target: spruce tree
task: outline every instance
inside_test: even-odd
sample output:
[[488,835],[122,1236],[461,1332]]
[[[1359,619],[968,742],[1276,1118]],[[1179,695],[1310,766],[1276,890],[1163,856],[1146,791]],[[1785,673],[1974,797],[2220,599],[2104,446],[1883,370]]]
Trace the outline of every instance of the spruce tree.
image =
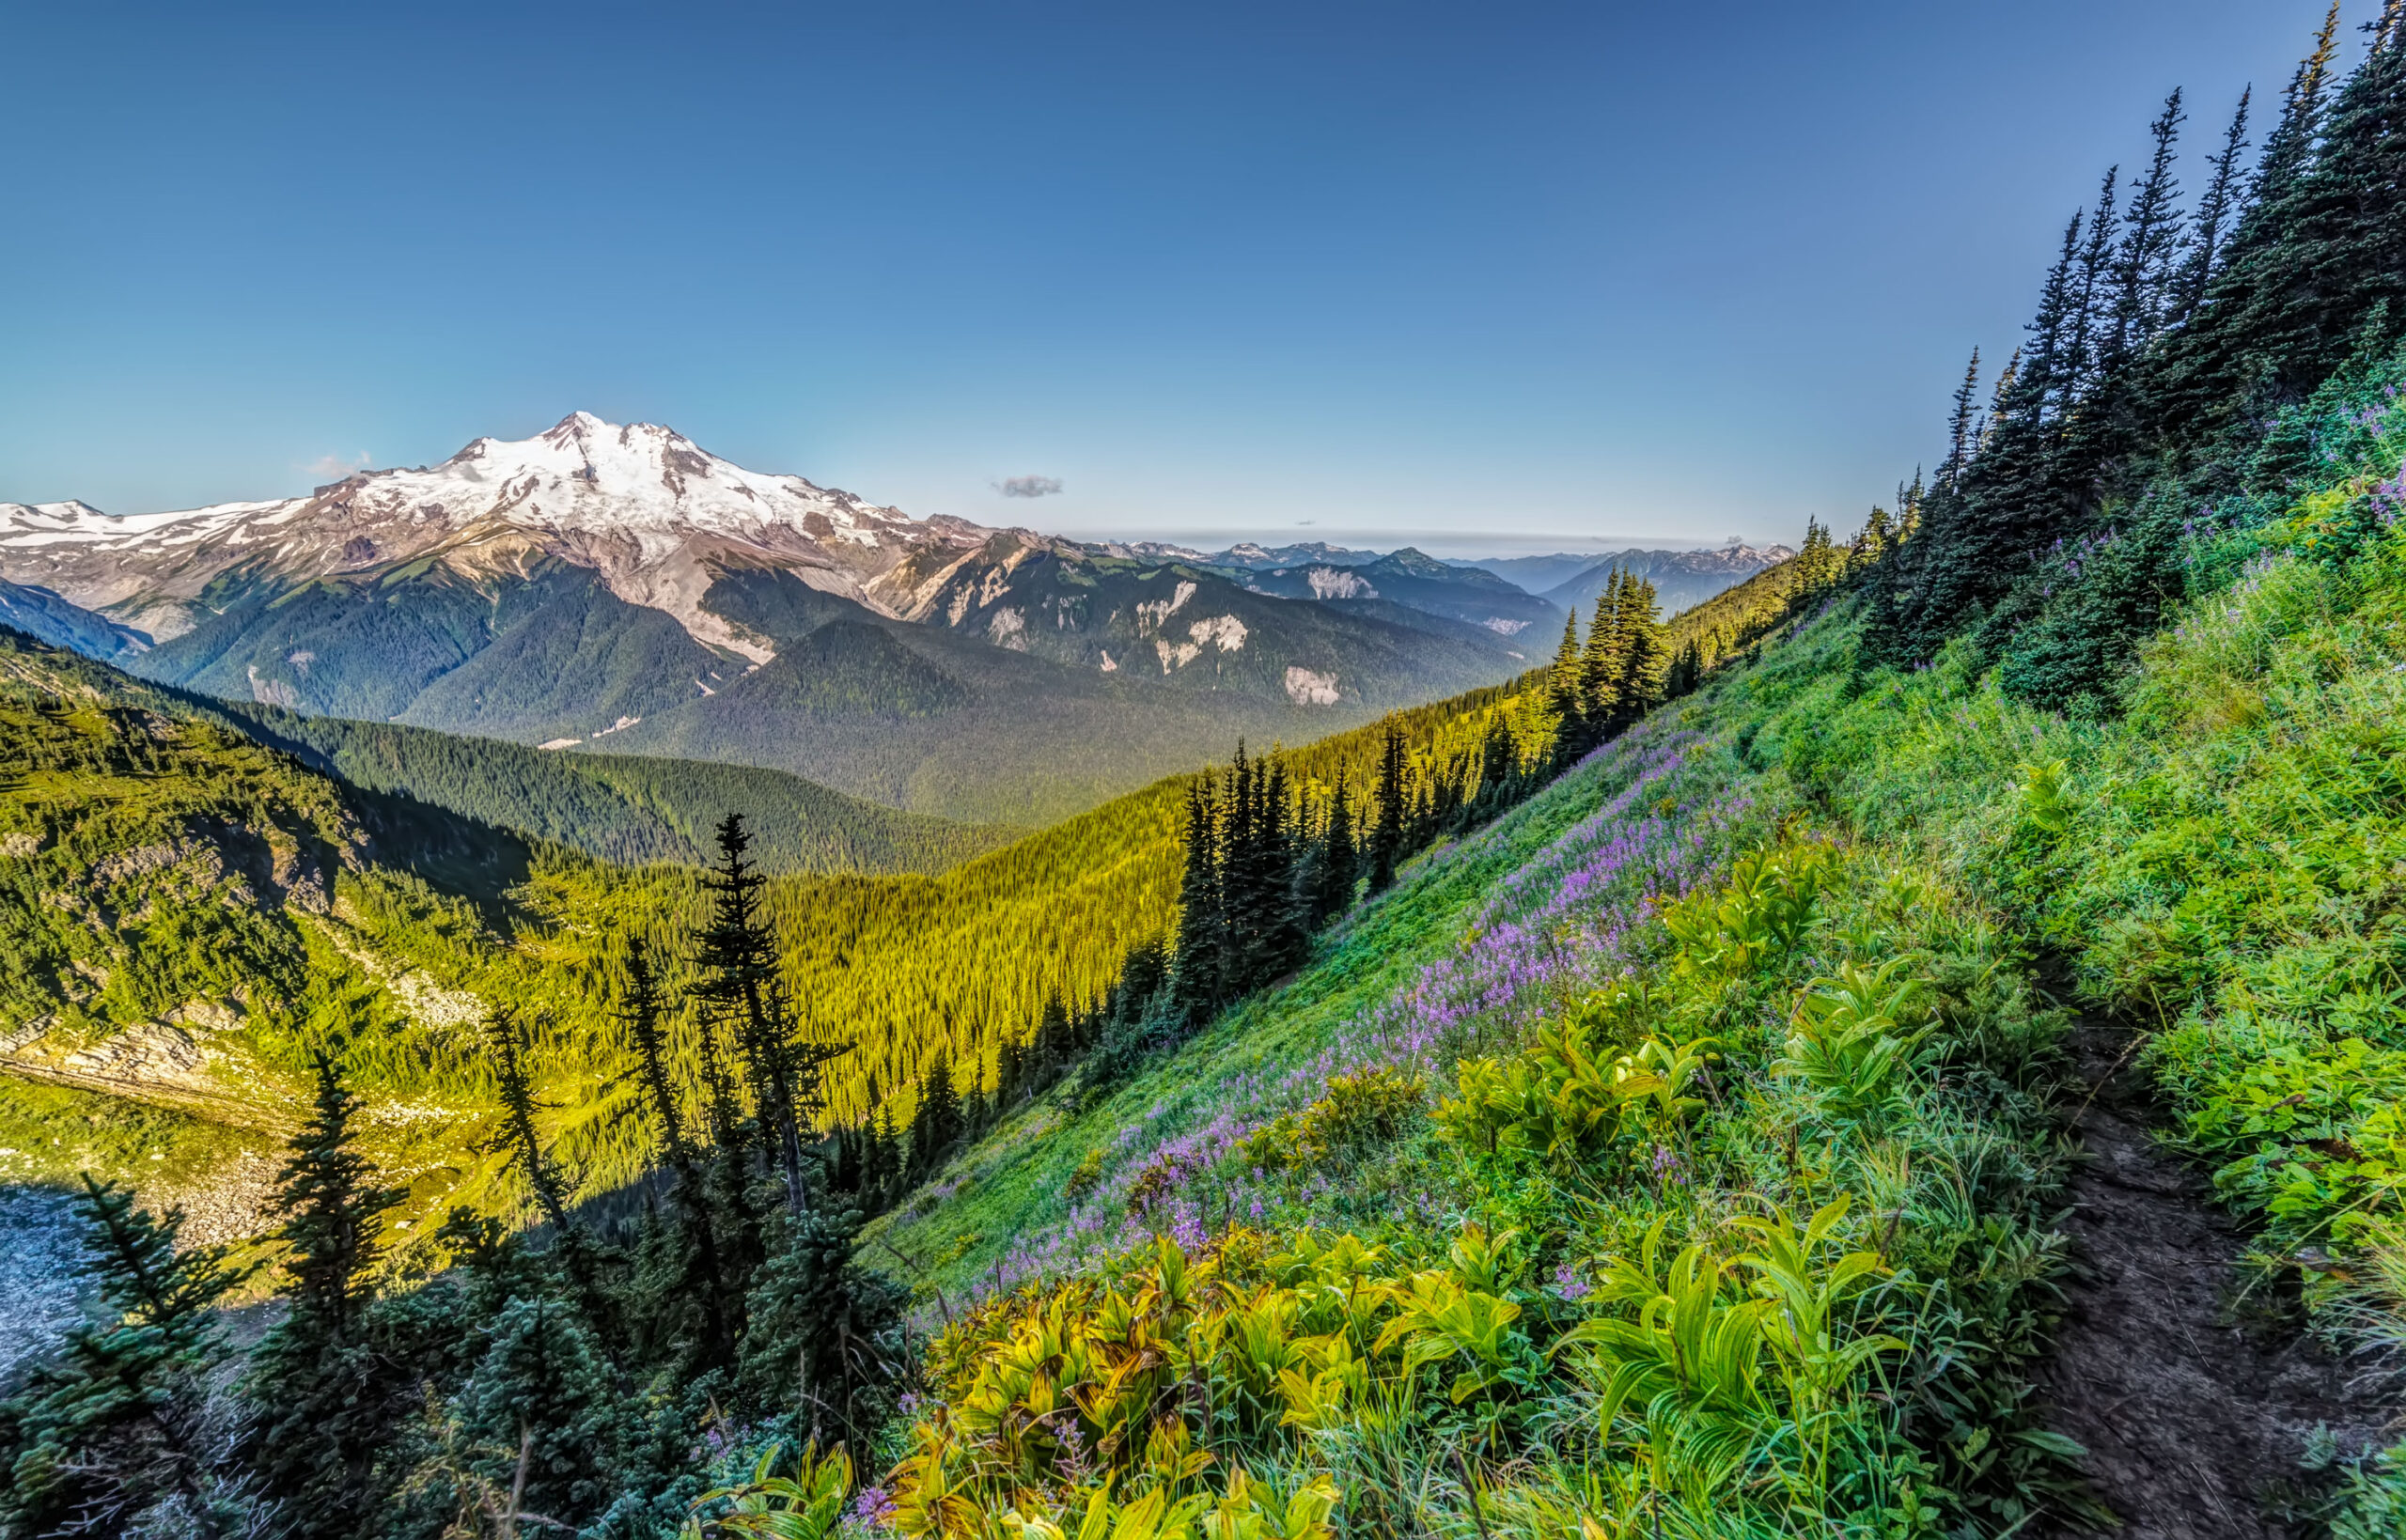
[[1582,702],[1582,652],[1575,604],[1566,618],[1565,630],[1547,677],[1547,705],[1555,723],[1554,756],[1557,765],[1568,764],[1583,754],[1588,745]]
[[504,1152],[535,1198],[553,1232],[553,1252],[566,1276],[577,1305],[603,1348],[616,1358],[623,1339],[602,1278],[602,1262],[590,1237],[568,1213],[566,1187],[544,1148],[535,1124],[535,1113],[541,1108],[523,1066],[522,1027],[513,1012],[503,1008],[491,1013],[487,1032],[493,1050],[496,1088],[503,1111],[503,1127],[489,1147]]
[[2252,88],[2243,90],[2226,132],[2225,146],[2212,163],[2212,176],[2191,220],[2187,240],[2187,252],[2175,281],[2169,319],[2176,324],[2185,324],[2204,303],[2210,284],[2218,272],[2231,226],[2241,209],[2244,192],[2242,158],[2247,146],[2246,132]]
[[1376,792],[1377,814],[1367,843],[1369,892],[1374,894],[1386,891],[1394,883],[1397,866],[1403,858],[1412,795],[1402,736],[1393,717],[1383,723]]
[[1231,1000],[1248,991],[1258,975],[1266,893],[1264,863],[1260,839],[1261,786],[1240,739],[1230,766],[1221,817],[1218,849],[1219,879],[1219,982],[1222,1000]]
[[135,1208],[132,1191],[85,1174],[78,1204],[88,1264],[108,1318],[70,1331],[60,1360],[37,1371],[6,1419],[8,1480],[0,1491],[0,1522],[18,1534],[115,1537],[141,1527],[215,1539],[236,1528],[242,1507],[214,1478],[201,1439],[206,1377],[225,1355],[212,1310],[247,1274],[228,1263],[227,1247],[179,1247],[180,1209],[154,1218]]
[[293,1140],[276,1189],[278,1207],[287,1217],[277,1236],[291,1251],[284,1266],[291,1321],[306,1320],[328,1340],[346,1341],[356,1335],[360,1314],[372,1297],[372,1271],[381,1253],[377,1217],[405,1200],[406,1188],[374,1186],[375,1167],[357,1151],[354,1123],[362,1105],[347,1089],[334,1062],[321,1052],[314,1061],[317,1089],[312,1116]]
[[1676,699],[1694,692],[1701,682],[1704,671],[1701,652],[1696,642],[1691,639],[1683,643],[1676,653],[1666,675],[1664,693],[1666,699]]
[[914,1171],[923,1178],[933,1174],[962,1133],[961,1104],[954,1080],[949,1043],[941,1043],[922,1080],[912,1128],[912,1160]]
[[1938,473],[1941,488],[1953,490],[1975,448],[1974,411],[1979,378],[1979,350],[1975,346],[1964,376],[1955,394],[1949,427],[1949,451]]
[[2175,88],[2150,130],[2153,146],[2147,173],[2133,184],[2131,201],[2123,216],[2123,233],[2115,262],[2115,289],[2105,369],[2116,369],[2155,334],[2170,305],[2180,236],[2176,206],[2179,189],[2171,170],[2179,126],[2184,119],[2181,90]]
[[1257,985],[1281,977],[1301,965],[1309,954],[1309,936],[1305,921],[1305,897],[1298,892],[1298,840],[1294,823],[1295,815],[1284,764],[1273,759],[1260,778],[1261,793],[1256,826],[1259,877],[1258,900],[1265,910],[1257,927],[1258,961]]
[[823,1447],[839,1442],[866,1451],[894,1408],[899,1377],[911,1366],[901,1326],[910,1293],[891,1280],[852,1261],[864,1218],[861,1211],[823,1206],[787,1221],[781,1242],[748,1301],[749,1327],[743,1347],[741,1386],[752,1404],[770,1413],[790,1412],[809,1441]]
[[1622,726],[1633,723],[1662,698],[1662,674],[1667,662],[1663,627],[1658,617],[1655,589],[1650,581],[1633,578],[1623,596],[1621,628],[1624,639],[1621,677],[1616,682]]
[[1318,846],[1314,904],[1315,926],[1326,925],[1351,908],[1361,877],[1350,790],[1341,769],[1332,793],[1329,810]]
[[331,1535],[362,1532],[377,1498],[374,1469],[414,1398],[414,1375],[373,1348],[367,1327],[374,1266],[379,1258],[378,1217],[406,1197],[406,1190],[374,1185],[375,1169],[356,1149],[357,1099],[350,1094],[332,1060],[321,1053],[315,1061],[318,1087],[312,1118],[292,1140],[276,1195],[285,1219],[277,1237],[290,1250],[283,1265],[288,1313],[256,1348],[242,1390],[255,1418],[242,1453],[267,1494],[305,1519],[308,1532]]
[[765,879],[746,856],[751,843],[740,815],[730,813],[714,830],[719,862],[704,881],[714,901],[711,920],[700,938],[695,997],[729,1032],[754,1094],[755,1114],[766,1137],[768,1151],[783,1175],[789,1209],[797,1213],[806,1203],[796,1101],[799,1066],[790,1023],[784,1010],[775,943],[761,903]]
[[[2062,238],[2061,250],[2043,285],[2039,310],[2027,328],[2031,337],[2026,363],[2019,380],[2019,424],[2035,428],[2053,412],[2068,408],[2072,381],[2070,362],[2075,275],[2086,210],[2071,214]],[[1898,486],[1898,507],[1903,508],[1905,488]]]
[[578,1528],[606,1505],[617,1484],[613,1433],[622,1421],[613,1406],[603,1364],[577,1314],[539,1292],[509,1300],[489,1330],[487,1349],[456,1401],[465,1430],[475,1442],[477,1470],[494,1489],[517,1493],[515,1517],[546,1525]]
[[1614,568],[1597,599],[1579,666],[1580,718],[1583,727],[1572,759],[1609,738],[1618,707],[1617,690],[1627,641],[1621,612],[1631,577],[1623,568]]
[[1185,863],[1180,887],[1173,993],[1180,1009],[1191,1021],[1210,1017],[1224,998],[1221,967],[1223,941],[1219,832],[1214,780],[1208,770],[1190,785],[1186,813]]
[[695,1368],[732,1366],[736,1343],[734,1322],[739,1310],[721,1263],[709,1181],[699,1151],[688,1135],[679,1096],[669,1069],[662,1020],[663,1007],[650,961],[640,941],[630,942],[626,958],[627,984],[618,1016],[636,1051],[634,1070],[674,1182],[672,1195],[679,1240],[668,1274],[657,1278],[649,1314],[656,1327],[662,1314],[698,1312],[699,1339],[694,1348]]
[[1500,709],[1491,718],[1481,742],[1477,794],[1475,805],[1480,817],[1492,817],[1518,797],[1519,750],[1508,718]]

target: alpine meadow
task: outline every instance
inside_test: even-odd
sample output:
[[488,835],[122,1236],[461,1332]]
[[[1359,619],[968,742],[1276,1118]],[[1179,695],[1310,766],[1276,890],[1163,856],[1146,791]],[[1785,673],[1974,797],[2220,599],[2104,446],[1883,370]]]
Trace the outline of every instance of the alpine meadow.
[[[2352,33],[2334,3],[2282,88],[2132,102],[2133,141],[2047,244],[2028,322],[1924,402],[1929,458],[1883,471],[1879,505],[1713,542],[1494,523],[1536,481],[1389,511],[1375,551],[1339,515],[1443,478],[1453,429],[1388,480],[1308,372],[1333,335],[1165,205],[1091,226],[1037,195],[1063,162],[1116,158],[1110,125],[1180,121],[1118,175],[1198,179],[1259,106],[1200,32],[1144,34],[1144,92],[1018,166],[1020,101],[963,122],[929,89],[868,116],[959,155],[851,203],[901,221],[939,191],[1050,257],[1040,282],[992,232],[979,284],[1108,317],[1111,350],[1184,359],[1180,431],[1276,443],[1209,402],[1269,393],[1341,475],[1191,475],[1208,517],[1143,512],[1141,415],[1089,462],[1127,506],[1090,517],[1071,474],[998,474],[972,489],[1049,530],[885,505],[587,412],[411,470],[332,456],[309,494],[117,516],[72,499],[0,506],[0,1540],[2023,1540],[2054,1535],[2400,1540],[2406,1517],[2406,0]],[[1381,92],[1295,65],[1328,98],[1264,158],[1300,226],[1270,244],[1296,283],[1390,216],[1335,167]],[[955,303],[920,263],[964,264],[853,224],[788,243],[845,304]],[[1396,14],[1346,47],[1451,38],[1492,114],[1538,110],[1497,85],[1576,29],[1515,12],[1467,23]],[[1554,280],[1485,250],[1456,164],[1422,145],[1400,162],[1430,272],[1480,256],[1483,286]],[[1298,335],[1230,384],[1164,316],[1224,316],[1223,284]],[[1075,336],[1011,356],[1024,400],[975,400],[995,443],[1041,444]],[[888,375],[855,369],[816,429],[846,477],[875,460]],[[665,84],[689,156],[759,131],[739,49],[723,96]],[[912,443],[965,397],[975,347],[917,329]],[[1732,408],[1678,478],[1707,529],[1743,470]],[[704,348],[693,334],[636,349],[598,311],[579,317],[596,381]],[[646,253],[702,292],[746,279],[738,233]],[[1382,326],[1457,328],[1501,353],[1511,324],[1413,314],[1352,255]],[[1353,379],[1398,444],[1415,421],[1383,353]],[[810,132],[865,108],[831,41]],[[1524,453],[1566,419],[1509,401],[1485,423]],[[879,39],[943,86],[944,28]],[[366,319],[394,393],[430,366]],[[995,58],[1033,98],[1072,77],[1021,51]],[[722,359],[706,403],[785,386]],[[1144,325],[1101,275],[1145,270]],[[1294,59],[1324,59],[1309,6],[1292,17]],[[331,366],[322,387],[347,412],[377,398]],[[597,249],[633,240],[576,196]],[[1139,46],[1101,25],[1062,57]],[[1648,303],[1711,308],[1669,277]]]

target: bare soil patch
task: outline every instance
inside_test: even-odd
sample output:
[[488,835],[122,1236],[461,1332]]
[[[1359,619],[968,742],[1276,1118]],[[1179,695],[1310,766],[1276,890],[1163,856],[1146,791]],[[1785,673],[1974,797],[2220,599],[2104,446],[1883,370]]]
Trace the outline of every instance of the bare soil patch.
[[2280,1540],[2295,1532],[2289,1518],[2311,1478],[2300,1467],[2310,1438],[2327,1428],[2350,1454],[2374,1447],[2382,1416],[2363,1378],[2304,1335],[2291,1302],[2239,1267],[2244,1240],[2199,1172],[2157,1143],[2149,1130],[2159,1123],[2126,1026],[2084,1017],[2070,1045],[2082,1081],[2096,1092],[2070,1125],[2086,1152],[2070,1182],[2072,1207],[2064,1227],[2074,1242],[2075,1268],[2055,1356],[2040,1381],[2054,1407],[2053,1426],[2086,1445],[2094,1490],[2122,1519],[2124,1540]]

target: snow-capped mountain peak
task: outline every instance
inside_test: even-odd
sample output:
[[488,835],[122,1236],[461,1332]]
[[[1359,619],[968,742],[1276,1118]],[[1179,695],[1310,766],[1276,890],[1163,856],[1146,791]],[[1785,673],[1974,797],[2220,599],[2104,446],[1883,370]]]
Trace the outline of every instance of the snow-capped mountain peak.
[[673,429],[655,424],[617,425],[580,410],[530,439],[478,438],[437,466],[360,472],[302,497],[117,518],[79,504],[0,505],[0,578],[40,584],[164,638],[190,628],[197,602],[212,580],[235,568],[270,569],[279,578],[303,580],[377,569],[431,555],[477,568],[526,546],[599,570],[621,599],[667,610],[706,641],[758,654],[695,606],[700,567],[731,556],[793,570],[810,583],[883,609],[867,584],[927,546],[969,549],[988,533],[951,519],[925,521],[795,475],[755,473],[708,452]]

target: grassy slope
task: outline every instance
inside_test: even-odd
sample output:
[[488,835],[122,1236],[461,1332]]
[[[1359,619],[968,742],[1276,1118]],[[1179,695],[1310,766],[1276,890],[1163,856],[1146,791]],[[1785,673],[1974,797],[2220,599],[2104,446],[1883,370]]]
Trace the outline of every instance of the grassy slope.
[[[1056,1111],[1040,1108],[1004,1127],[945,1180],[963,1178],[958,1198],[923,1225],[914,1217],[898,1221],[920,1254],[949,1256],[944,1277],[956,1284],[997,1265],[1017,1241],[1065,1217],[1067,1178],[1090,1149],[1116,1142],[1135,1113],[1159,1104],[1176,1111],[1170,1128],[1211,1120],[1201,1111],[1225,1104],[1230,1084],[1281,1073],[1322,1051],[1344,1025],[1376,1006],[1455,945],[1462,916],[1485,902],[1491,888],[1620,787],[1601,765],[1573,772],[1539,798],[1461,845],[1424,857],[1394,895],[1369,906],[1322,942],[1321,957],[1285,991],[1245,1004],[1180,1055],[1096,1109],[1066,1124]],[[1673,618],[1668,629],[1672,649],[1690,640],[1741,646],[1785,614],[1804,573],[1791,558]],[[1486,710],[1502,711],[1526,739],[1551,732],[1542,713],[1543,670],[1401,718],[1416,737],[1428,738],[1447,718],[1438,755],[1465,749],[1485,732]],[[1172,801],[1156,807],[1156,840],[1146,858],[1127,864],[1145,910],[1168,921],[1180,853]],[[1340,767],[1357,788],[1367,780],[1377,734],[1367,729],[1312,745],[1296,755],[1299,769],[1316,784],[1332,784]],[[1681,720],[1704,726],[1719,721],[1717,707],[1689,706]],[[979,1237],[975,1245],[956,1244],[964,1234]]]
[[[1432,1019],[1425,1003],[1484,949],[1472,919],[1484,903],[1533,879],[1530,859],[1638,771],[1633,759],[1677,729],[1699,735],[1674,781],[1683,806],[1739,790],[1755,801],[1740,827],[1791,811],[1853,843],[1859,860],[1929,874],[1968,926],[2006,923],[2002,979],[2025,972],[2039,945],[2068,954],[2085,995],[2160,1026],[2147,1052],[2190,1150],[2217,1165],[2217,1189],[2265,1232],[2258,1262],[2269,1285],[2299,1286],[2318,1326],[2372,1350],[2406,1338],[2406,531],[2363,516],[2397,473],[2406,431],[2395,410],[2374,443],[2305,492],[2196,525],[2186,558],[2192,598],[2123,685],[2119,716],[2073,722],[2011,701],[1962,644],[1909,677],[1859,665],[1858,623],[1842,606],[1645,727],[1488,833],[1428,860],[1392,896],[1365,910],[1287,988],[1248,1003],[1117,1095],[1078,1114],[1039,1110],[972,1152],[879,1237],[955,1294],[1051,1274],[1166,1230],[1268,1212],[1270,1223],[1349,1226],[1427,1255],[1461,1214],[1495,1202],[1426,1130],[1312,1190],[1263,1181],[1235,1146],[1248,1130],[1322,1094],[1333,1071],[1367,1062],[1422,1064],[1449,1091],[1455,1045],[1395,1055],[1395,1023]],[[2394,1464],[2336,1474],[2342,1533],[2386,1533],[2406,1516],[2406,1489]],[[1560,1006],[1558,985],[1503,988],[1504,1041]],[[1129,1218],[1129,1196],[1151,1170],[1194,1202]],[[1844,1177],[1864,1204],[1879,1201],[1877,1161]],[[2027,1470],[2007,1501],[2044,1499],[2045,1474]],[[1648,924],[1624,893],[1616,918]]]
[[1042,1105],[1006,1125],[953,1166],[918,1204],[884,1221],[890,1238],[914,1255],[948,1257],[938,1277],[950,1287],[968,1287],[999,1268],[1015,1281],[1034,1255],[1053,1260],[1051,1248],[1030,1240],[1070,1218],[1070,1177],[1092,1151],[1104,1150],[1103,1187],[1118,1188],[1164,1144],[1229,1115],[1258,1117],[1325,1084],[1329,1056],[1351,1030],[1400,995],[1433,964],[1464,947],[1467,919],[1510,877],[1628,786],[1635,757],[1625,750],[1607,751],[1488,830],[1429,852],[1404,868],[1395,892],[1368,904],[1321,941],[1313,963],[1286,987],[1248,1001],[1104,1101],[1073,1116]]
[[[1630,734],[1486,832],[1424,859],[1281,990],[1246,1003],[1114,1096],[1082,1112],[1037,1109],[970,1153],[871,1237],[870,1253],[917,1271],[940,1314],[983,1296],[979,1321],[1002,1330],[1000,1290],[1086,1265],[1145,1287],[1138,1262],[1158,1234],[1256,1287],[1251,1264],[1211,1262],[1211,1236],[1231,1221],[1265,1231],[1273,1252],[1305,1229],[1351,1232],[1387,1250],[1376,1275],[1477,1276],[1445,1250],[1468,1224],[1518,1237],[1498,1287],[1522,1312],[1529,1354],[1582,1314],[1539,1280],[1589,1278],[1636,1245],[1651,1219],[1725,1256],[1746,1251],[1736,1220],[1775,1203],[1798,1217],[1843,1191],[1855,1206],[1837,1235],[1887,1259],[1896,1281],[1846,1314],[1850,1330],[1899,1332],[1901,1362],[1834,1388],[1817,1411],[1850,1453],[1836,1466],[1780,1453],[1774,1395],[1738,1465],[1761,1476],[1706,1499],[1673,1469],[1656,1498],[1620,1435],[1590,1440],[1597,1403],[1577,1354],[1513,1371],[1526,1387],[1445,1412],[1442,1386],[1464,1361],[1444,1350],[1423,1409],[1338,1420],[1305,1440],[1267,1421],[1200,1434],[1224,1463],[1242,1461],[1284,1491],[1328,1473],[1358,1516],[1398,1505],[1432,1532],[1467,1532],[1471,1517],[1445,1449],[1461,1440],[1487,1450],[1486,1518],[1506,1532],[1571,1532],[1584,1511],[1615,1533],[1733,1524],[1853,1532],[1884,1507],[2006,1528],[2060,1482],[2030,1444],[2001,1466],[1966,1452],[2020,1429],[2019,1375],[2036,1348],[2021,1287],[2045,1272],[2047,1022],[2020,979],[2009,934],[1913,841],[1866,840],[1785,766],[1752,752],[1768,723],[1804,690],[1845,680],[1852,634],[1834,618]],[[1487,1053],[1516,1058],[1594,991],[1631,971],[1662,990],[1639,1014],[1666,1041],[1713,1034],[1726,1055],[1715,1106],[1663,1141],[1648,1177],[1641,1147],[1610,1143],[1579,1170],[1479,1158],[1438,1136],[1423,1108],[1385,1138],[1315,1152],[1302,1131],[1348,1103],[1338,1078],[1382,1067],[1417,1078],[1430,1100],[1454,1094],[1457,1061]],[[1842,1116],[1817,1083],[1779,1068],[1789,1010],[1820,974],[1898,957],[1927,977],[1947,1074],[1909,1076],[1894,1117]],[[1685,973],[1658,910],[1720,874],[1795,815],[1849,842],[1805,941],[1720,983]],[[1236,1397],[1256,1328],[1210,1334],[1211,1397]],[[976,1470],[981,1419],[955,1400],[953,1434],[920,1434]],[[1382,1337],[1367,1361],[1382,1396],[1406,1392]],[[946,1338],[937,1359],[965,1377],[977,1362],[975,1335]],[[1976,1199],[1952,1185],[1971,1159],[1991,1163]],[[1944,1339],[1929,1325],[1952,1298],[1965,1309]],[[922,1476],[901,1473],[906,1526]]]

